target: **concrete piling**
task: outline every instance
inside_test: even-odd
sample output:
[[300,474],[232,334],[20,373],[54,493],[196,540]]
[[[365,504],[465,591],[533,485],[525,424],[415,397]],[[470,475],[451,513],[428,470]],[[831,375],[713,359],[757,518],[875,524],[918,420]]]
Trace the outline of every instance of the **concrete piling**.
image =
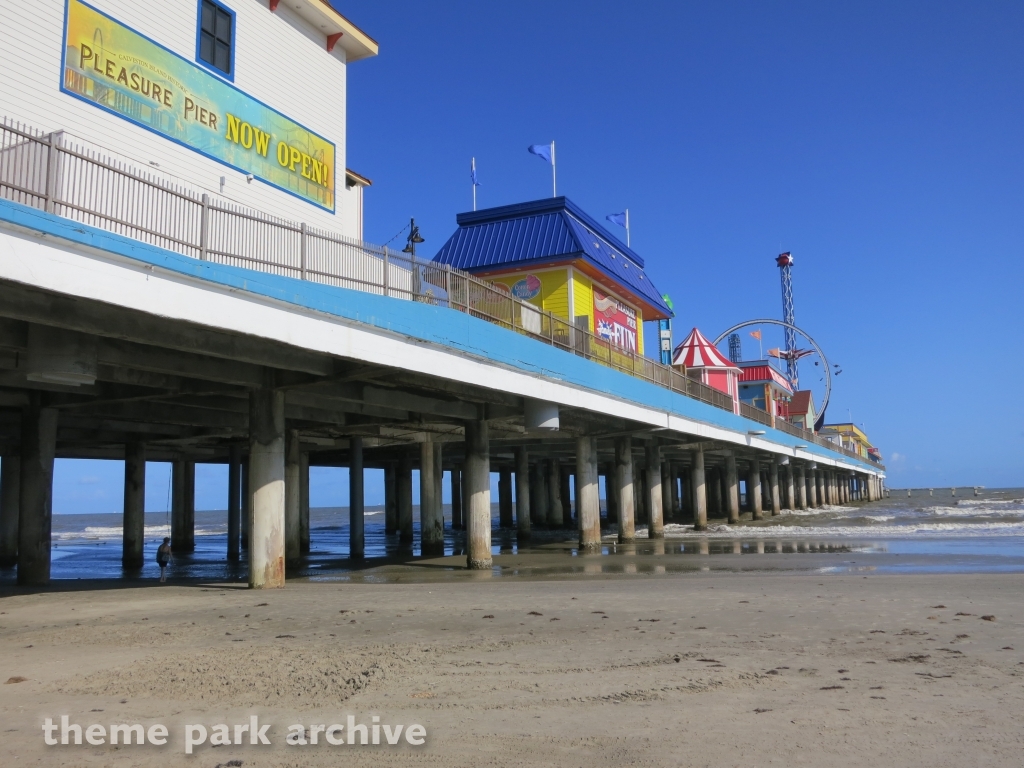
[[[385,465],[384,476],[385,535],[394,535],[398,530],[397,476],[397,467],[392,461]],[[452,476],[453,494],[453,517],[454,519],[455,495],[454,491],[457,480],[454,471]]]
[[779,470],[780,462],[778,455],[773,455],[769,470],[769,485],[771,504],[771,512],[772,516],[778,516],[781,512],[781,503]]
[[563,528],[562,480],[561,465],[559,459],[551,459],[548,463],[548,472],[547,489],[548,493],[547,524],[554,529]]
[[619,518],[618,533],[618,539],[621,543],[635,540],[635,518],[632,444],[631,437],[618,437],[615,442],[615,486],[618,493],[617,513]]
[[490,486],[489,433],[488,423],[482,420],[466,422],[465,431],[465,457],[466,505],[468,509],[468,547],[467,564],[470,569],[488,569],[492,566],[491,545],[491,509]]
[[797,508],[797,504],[795,488],[793,460],[788,460],[785,466],[785,500],[784,505],[785,509],[792,511]]
[[[707,529],[707,503],[705,481],[705,459],[702,449],[698,449],[694,454],[694,460],[691,472],[691,480],[694,508],[693,514],[694,522],[694,530],[703,531]],[[736,500],[738,516],[738,494]]]
[[646,456],[647,506],[649,510],[648,535],[650,539],[664,538],[664,491],[662,483],[662,459],[660,447],[650,442],[645,449]]
[[436,450],[437,446],[429,433],[420,447],[420,516],[421,550],[424,555],[435,555],[443,552],[443,520],[441,500],[438,494]]
[[251,502],[250,464],[248,456],[242,458],[241,471],[241,515],[240,548],[243,552],[248,553],[251,534],[252,511]]
[[52,513],[52,485],[58,417],[58,410],[43,406],[43,394],[31,391],[28,405],[23,412],[22,418],[17,568],[17,584],[22,585],[44,585],[50,582]]
[[621,492],[618,483],[618,472],[616,463],[614,459],[608,467],[605,476],[606,490],[607,524],[618,526],[620,518],[619,508],[621,501]]
[[801,510],[806,510],[808,505],[806,475],[807,473],[805,468],[802,464],[796,467],[796,485],[797,507]]
[[12,453],[4,454],[0,463],[0,567],[8,567],[17,564],[19,508],[21,460],[19,455]]
[[581,549],[593,550],[599,548],[601,539],[600,520],[600,504],[597,465],[597,452],[596,439],[588,436],[577,437],[576,450],[576,496],[578,508],[579,545]]
[[122,567],[127,570],[135,570],[141,568],[144,562],[145,511],[145,446],[139,442],[125,444],[122,553]]
[[752,457],[750,461],[750,467],[748,477],[748,494],[753,520],[759,520],[763,519],[763,496],[761,480],[760,460],[756,457]]
[[725,475],[726,497],[728,516],[728,522],[731,524],[737,524],[740,520],[740,509],[739,486],[738,471],[735,456],[730,454],[726,458],[726,470]]
[[499,494],[499,526],[503,529],[511,529],[514,525],[512,478],[512,472],[511,467],[503,466],[499,470],[498,492]]
[[285,440],[284,392],[266,386],[250,391],[250,457],[249,474],[252,517],[250,536],[250,554],[249,587],[258,589],[284,587],[285,581]]
[[172,469],[171,546],[173,551],[179,554],[194,552],[194,489],[195,463],[180,457],[173,460]]
[[[229,447],[228,467],[227,532],[227,559],[232,562],[236,562],[240,559],[241,515],[241,448],[236,443]],[[126,446],[126,482],[128,474],[127,469],[128,452]],[[127,486],[126,488],[126,510],[127,508]]]
[[572,501],[571,500],[572,473],[570,468],[560,464],[560,497],[562,508],[562,528],[572,527],[573,513]]
[[310,526],[310,485],[309,452],[300,452],[299,473],[300,500],[299,505],[299,528],[300,550],[301,554],[308,555],[311,549]]
[[451,513],[453,530],[465,530],[465,520],[462,501],[462,464],[455,464],[450,471]]
[[357,435],[349,438],[349,537],[350,559],[362,559],[365,555],[365,512],[363,439]]
[[525,447],[517,447],[514,455],[515,467],[515,509],[517,534],[519,538],[524,540],[529,538],[531,534],[531,493],[529,469],[529,456]]
[[298,429],[287,429],[285,435],[285,546],[286,566],[290,568],[296,567],[301,559],[300,534],[300,438]]
[[412,462],[410,457],[406,455],[401,458],[397,472],[396,490],[397,494],[397,517],[400,542],[405,545],[411,545],[413,541],[413,536],[412,471]]

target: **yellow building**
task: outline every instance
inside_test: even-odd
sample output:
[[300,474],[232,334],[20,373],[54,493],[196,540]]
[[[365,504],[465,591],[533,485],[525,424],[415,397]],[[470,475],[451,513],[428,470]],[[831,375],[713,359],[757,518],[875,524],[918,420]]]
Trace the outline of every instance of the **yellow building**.
[[615,349],[643,355],[643,322],[671,317],[673,313],[645,273],[643,259],[565,197],[560,197],[457,215],[458,229],[436,255],[434,260],[488,279],[497,287],[599,337]]
[[878,451],[872,444],[864,432],[853,423],[840,423],[836,424],[825,424],[818,434],[823,437],[832,441],[847,449],[856,453],[866,460],[880,461],[881,457]]

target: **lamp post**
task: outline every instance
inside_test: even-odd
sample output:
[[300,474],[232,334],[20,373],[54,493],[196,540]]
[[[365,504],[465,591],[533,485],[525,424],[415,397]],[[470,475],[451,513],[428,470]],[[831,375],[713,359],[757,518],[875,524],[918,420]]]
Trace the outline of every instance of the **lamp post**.
[[412,282],[411,286],[414,300],[422,294],[422,279],[419,268],[416,263],[416,244],[424,242],[424,238],[420,234],[419,229],[412,217],[410,221],[409,233],[406,246],[402,252],[410,255],[411,264]]

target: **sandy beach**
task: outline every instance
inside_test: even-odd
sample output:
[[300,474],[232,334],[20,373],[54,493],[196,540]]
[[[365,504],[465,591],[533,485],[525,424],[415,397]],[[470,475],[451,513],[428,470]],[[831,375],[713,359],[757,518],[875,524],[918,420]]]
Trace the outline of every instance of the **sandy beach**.
[[[262,591],[198,582],[171,585],[80,582],[29,595],[8,587],[0,604],[0,667],[5,765],[127,766],[131,765],[276,766],[367,765],[692,766],[914,766],[1019,765],[1022,743],[1020,713],[1024,707],[1023,574],[856,575],[760,571],[510,578],[442,570],[452,558],[369,570],[360,583],[292,581],[285,590]],[[285,745],[288,724],[344,723],[350,714],[360,723],[422,724],[428,733],[424,746]],[[41,724],[65,715],[78,724],[163,723],[171,731],[167,746],[44,746]],[[269,724],[270,746],[197,746],[192,757],[184,754],[184,725],[247,722],[252,714]]]

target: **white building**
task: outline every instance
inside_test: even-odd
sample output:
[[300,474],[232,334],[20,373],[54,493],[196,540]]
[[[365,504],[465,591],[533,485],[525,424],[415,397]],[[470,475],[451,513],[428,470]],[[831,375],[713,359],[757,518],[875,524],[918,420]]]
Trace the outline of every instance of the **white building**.
[[0,49],[0,116],[48,132],[61,132],[61,141],[89,146],[183,187],[353,238],[362,238],[362,191],[368,180],[346,169],[346,96],[347,64],[376,55],[378,44],[322,0],[88,0],[35,0],[3,3]]

